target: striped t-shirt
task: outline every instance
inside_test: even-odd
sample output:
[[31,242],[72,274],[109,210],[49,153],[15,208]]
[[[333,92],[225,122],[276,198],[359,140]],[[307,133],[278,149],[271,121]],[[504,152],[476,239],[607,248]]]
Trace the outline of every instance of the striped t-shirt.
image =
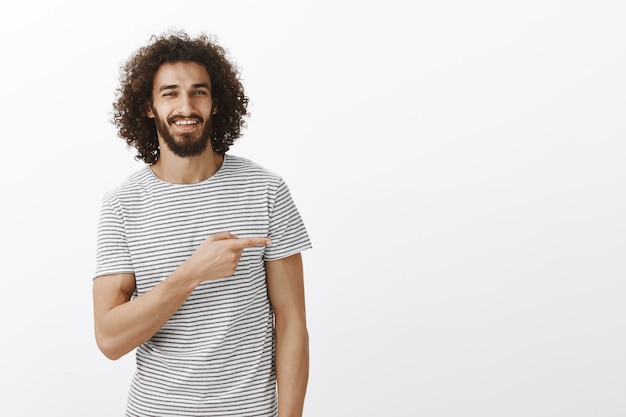
[[307,232],[285,182],[277,175],[244,158],[227,154],[221,167],[211,178],[195,184],[171,184],[158,179],[148,166],[133,174],[115,190],[105,194],[98,228],[96,277],[121,273],[134,273],[136,282],[136,297],[148,291],[173,272],[209,235],[227,231],[239,237],[270,237],[271,246],[244,249],[234,276],[205,282],[199,285],[179,309],[151,339],[136,349],[137,368],[130,387],[126,416],[276,416],[273,315],[268,298],[264,262],[286,257],[312,247]]

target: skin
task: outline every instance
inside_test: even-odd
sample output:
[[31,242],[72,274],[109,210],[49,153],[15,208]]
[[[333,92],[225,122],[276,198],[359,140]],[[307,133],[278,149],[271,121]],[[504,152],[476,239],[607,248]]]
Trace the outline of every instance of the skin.
[[[242,252],[245,248],[272,244],[266,237],[238,238],[227,231],[207,237],[191,256],[158,285],[138,297],[131,299],[136,285],[134,274],[117,274],[99,277],[94,281],[93,288],[95,336],[98,346],[105,356],[113,360],[120,358],[151,338],[169,319],[185,301],[198,285],[207,280],[215,280],[233,275]],[[302,260],[300,253],[286,258],[265,263],[269,298],[274,312],[276,331],[276,368],[278,391],[278,409],[280,417],[296,417],[302,414],[308,378],[309,354],[306,321]],[[211,80],[204,66],[190,62],[164,63],[154,76],[153,100],[146,112],[148,117],[159,118],[161,127],[166,127],[171,139],[179,143],[201,140],[212,115],[219,110],[211,98]],[[170,149],[159,130],[160,158],[152,167],[153,172],[162,180],[173,183],[195,183],[211,177],[222,166],[223,157],[212,150],[210,145],[195,155],[180,156]],[[182,120],[194,124],[175,124]]]

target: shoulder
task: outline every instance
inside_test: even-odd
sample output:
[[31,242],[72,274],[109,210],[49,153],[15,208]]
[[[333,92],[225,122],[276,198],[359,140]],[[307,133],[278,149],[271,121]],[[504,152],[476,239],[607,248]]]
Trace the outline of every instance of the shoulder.
[[257,182],[263,182],[277,186],[284,181],[281,176],[275,172],[247,158],[229,154],[226,154],[225,163],[223,167],[223,174],[227,177],[233,179],[237,178],[251,180]]
[[136,196],[140,190],[145,189],[151,181],[152,175],[148,166],[146,165],[130,175],[116,187],[105,192],[103,198],[103,202],[114,205],[130,197]]

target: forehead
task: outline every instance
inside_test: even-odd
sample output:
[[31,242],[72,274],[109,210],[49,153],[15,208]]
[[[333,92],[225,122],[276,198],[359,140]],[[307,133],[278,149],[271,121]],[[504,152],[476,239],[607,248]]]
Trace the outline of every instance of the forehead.
[[154,75],[153,87],[157,89],[162,86],[167,85],[174,85],[182,87],[205,83],[210,85],[210,77],[204,65],[194,62],[177,62],[173,63],[163,63]]

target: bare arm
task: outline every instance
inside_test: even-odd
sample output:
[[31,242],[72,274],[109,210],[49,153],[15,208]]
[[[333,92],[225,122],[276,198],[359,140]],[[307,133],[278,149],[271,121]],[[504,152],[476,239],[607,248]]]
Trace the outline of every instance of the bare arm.
[[270,300],[274,311],[276,327],[276,368],[278,391],[278,417],[302,417],[305,395],[308,381],[309,365],[308,333],[306,323],[302,259],[300,253],[280,260],[266,262],[267,281]]
[[229,233],[221,233],[208,237],[188,259],[184,262],[169,276],[153,288],[135,299],[130,299],[135,289],[135,278],[133,274],[120,274],[98,277],[93,283],[94,325],[97,344],[104,355],[111,359],[118,359],[152,337],[169,319],[185,301],[197,286],[204,281],[230,276],[234,273],[243,249],[254,246],[269,244],[269,240],[264,238],[249,238],[239,239]]

